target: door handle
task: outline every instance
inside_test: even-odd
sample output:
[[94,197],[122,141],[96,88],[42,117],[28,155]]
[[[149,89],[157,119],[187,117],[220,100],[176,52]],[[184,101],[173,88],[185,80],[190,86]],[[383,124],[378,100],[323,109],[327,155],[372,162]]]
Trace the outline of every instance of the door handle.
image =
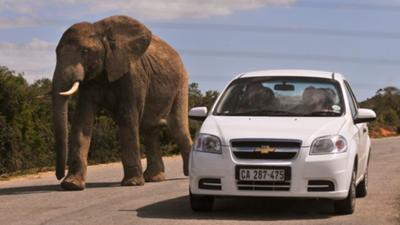
[[367,128],[364,127],[363,129],[363,133],[366,133],[367,132]]

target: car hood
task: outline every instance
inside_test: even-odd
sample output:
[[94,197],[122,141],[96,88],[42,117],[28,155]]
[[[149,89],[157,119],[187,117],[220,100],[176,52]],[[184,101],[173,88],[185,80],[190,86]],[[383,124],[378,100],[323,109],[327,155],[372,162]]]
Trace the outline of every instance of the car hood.
[[259,117],[225,116],[210,116],[205,120],[200,132],[215,135],[221,138],[222,145],[230,145],[230,140],[234,139],[251,138],[280,139],[296,139],[302,141],[302,146],[306,147],[310,146],[314,139],[318,137],[337,134],[343,126],[346,120],[345,117]]

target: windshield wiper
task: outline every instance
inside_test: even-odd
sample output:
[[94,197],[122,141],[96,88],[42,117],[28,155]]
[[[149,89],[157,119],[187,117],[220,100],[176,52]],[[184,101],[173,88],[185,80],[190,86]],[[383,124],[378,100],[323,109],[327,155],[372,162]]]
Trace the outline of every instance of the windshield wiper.
[[247,115],[251,116],[258,115],[264,116],[273,115],[271,116],[280,115],[298,115],[295,113],[290,112],[286,111],[272,110],[254,110],[252,111],[241,112],[233,113],[222,113],[217,115],[221,115],[234,116]]
[[217,113],[216,115],[231,116],[339,116],[343,114],[341,112],[331,111],[314,111],[310,113],[305,114],[294,112],[287,111],[273,110],[251,110],[253,111],[237,112],[228,113],[230,112],[221,113]]
[[326,116],[339,116],[343,113],[340,112],[332,111],[315,111],[311,112],[310,114],[307,114],[313,116],[311,115],[319,116],[317,115]]

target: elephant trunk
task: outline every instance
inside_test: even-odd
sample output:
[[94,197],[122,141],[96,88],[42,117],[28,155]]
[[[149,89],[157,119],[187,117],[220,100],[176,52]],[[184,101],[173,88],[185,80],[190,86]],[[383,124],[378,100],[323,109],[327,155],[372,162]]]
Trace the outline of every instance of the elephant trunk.
[[56,152],[56,176],[58,180],[62,179],[65,175],[65,169],[66,157],[68,146],[68,101],[67,97],[59,95],[58,91],[53,91],[53,116],[54,126],[55,140],[55,144],[54,148]]
[[76,65],[67,67],[61,70],[57,64],[53,79],[52,101],[53,113],[53,121],[54,127],[55,143],[54,148],[56,152],[56,176],[58,180],[62,179],[65,175],[65,169],[66,159],[68,147],[68,96],[74,94],[78,90],[79,86],[79,82],[83,80],[84,74],[83,68],[81,64]]

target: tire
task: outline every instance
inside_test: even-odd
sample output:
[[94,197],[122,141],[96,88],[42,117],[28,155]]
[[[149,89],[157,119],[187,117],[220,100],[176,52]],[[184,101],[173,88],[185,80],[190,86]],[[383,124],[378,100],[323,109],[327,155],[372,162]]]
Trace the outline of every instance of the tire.
[[[364,176],[363,180],[357,185],[356,193],[356,197],[362,198],[367,196],[368,192],[368,172],[370,157],[370,152],[367,163],[367,167]],[[371,153],[371,149],[370,151]]]
[[214,202],[214,196],[199,195],[195,195],[191,193],[190,194],[190,201],[191,209],[195,212],[203,212],[212,211],[213,206]]
[[356,192],[356,197],[361,198],[366,197],[368,192],[368,167],[366,172],[365,172],[363,180],[357,185]]
[[351,181],[349,189],[348,196],[347,195],[346,199],[340,200],[335,200],[334,203],[334,210],[336,214],[343,215],[353,214],[355,208],[356,194],[356,171],[354,170],[353,169]]

